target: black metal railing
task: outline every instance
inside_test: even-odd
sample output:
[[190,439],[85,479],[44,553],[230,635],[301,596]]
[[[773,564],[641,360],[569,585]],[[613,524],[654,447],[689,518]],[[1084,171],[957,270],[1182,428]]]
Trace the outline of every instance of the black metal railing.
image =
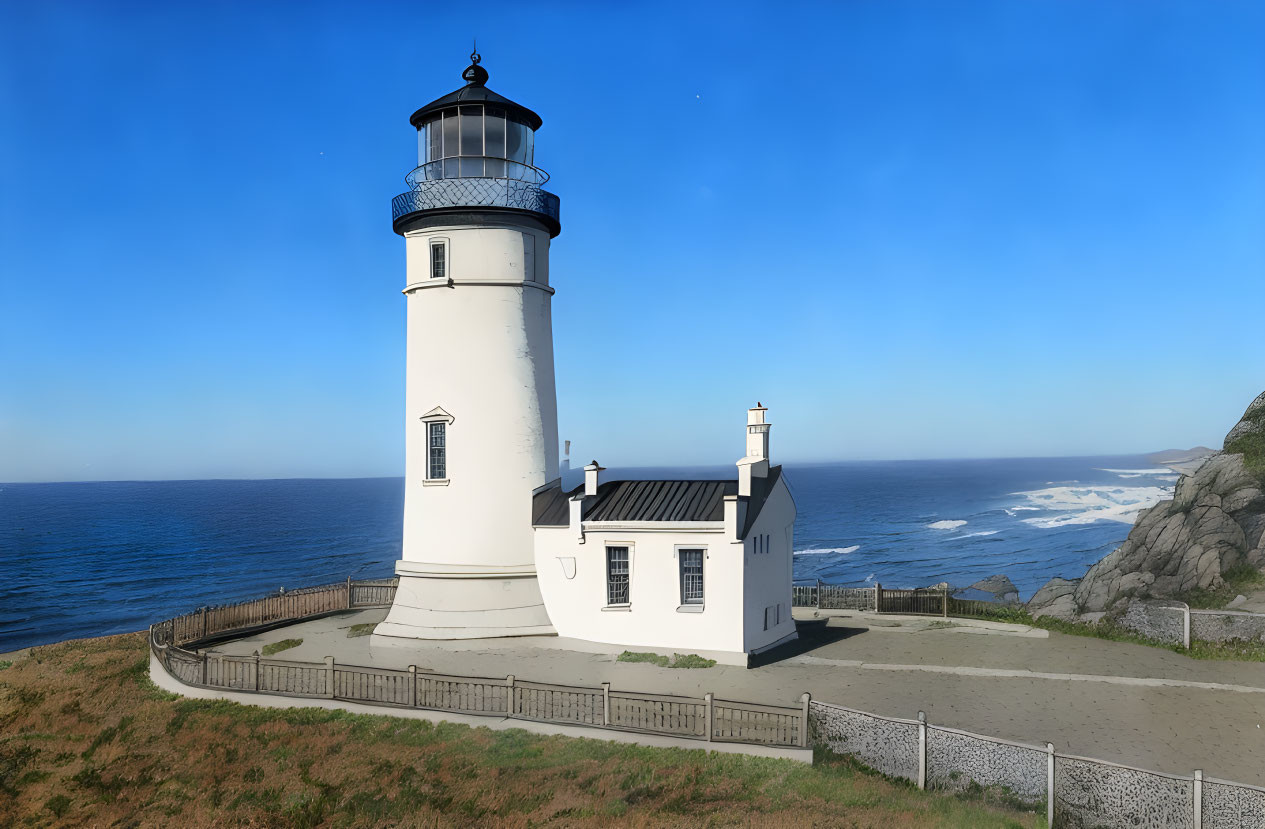
[[448,179],[467,178],[505,178],[543,185],[551,178],[546,171],[525,163],[501,157],[485,156],[455,156],[424,163],[408,173],[405,177],[406,184],[412,189],[417,189],[419,183]]
[[427,210],[460,207],[494,207],[524,210],[540,214],[556,224],[560,222],[560,201],[557,196],[542,189],[534,183],[517,179],[484,177],[480,178],[456,178],[417,182],[416,188],[392,199],[392,222],[412,213]]

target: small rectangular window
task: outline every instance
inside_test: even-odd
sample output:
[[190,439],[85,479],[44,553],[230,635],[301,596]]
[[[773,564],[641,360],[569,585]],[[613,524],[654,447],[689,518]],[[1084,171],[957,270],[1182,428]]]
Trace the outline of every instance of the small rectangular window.
[[428,426],[428,461],[427,478],[434,480],[443,480],[447,478],[446,471],[446,424],[442,422],[430,422]]
[[431,261],[431,278],[437,278],[442,279],[447,277],[446,244],[442,242],[433,242],[430,247]]
[[607,605],[622,605],[629,604],[629,547],[606,547],[607,563]]
[[702,604],[704,600],[703,579],[703,563],[704,551],[700,549],[683,549],[678,551],[680,576],[681,598],[681,604]]

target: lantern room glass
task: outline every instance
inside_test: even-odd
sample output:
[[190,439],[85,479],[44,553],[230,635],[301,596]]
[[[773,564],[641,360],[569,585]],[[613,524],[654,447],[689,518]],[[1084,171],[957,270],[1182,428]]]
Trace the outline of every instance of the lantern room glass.
[[534,168],[534,131],[526,125],[513,119],[507,111],[497,107],[471,104],[446,110],[423,124],[419,131],[419,169],[415,173],[418,180],[479,177],[506,178],[542,183],[547,176]]

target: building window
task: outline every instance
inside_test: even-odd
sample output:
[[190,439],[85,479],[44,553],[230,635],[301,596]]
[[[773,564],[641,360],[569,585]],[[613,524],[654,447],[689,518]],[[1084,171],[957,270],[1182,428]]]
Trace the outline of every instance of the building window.
[[431,278],[443,279],[447,277],[447,270],[446,243],[441,242],[432,242],[430,246],[430,260]]
[[681,604],[702,604],[704,600],[703,561],[704,551],[700,549],[683,549],[678,551],[680,576],[681,598]]
[[446,422],[429,422],[428,427],[428,454],[427,477],[433,480],[442,480],[447,478],[446,469]]
[[607,605],[624,605],[629,604],[629,547],[606,547],[607,565]]

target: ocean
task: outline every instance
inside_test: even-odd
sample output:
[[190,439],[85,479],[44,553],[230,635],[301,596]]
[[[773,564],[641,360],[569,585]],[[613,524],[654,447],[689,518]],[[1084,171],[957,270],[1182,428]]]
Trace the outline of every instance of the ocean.
[[[390,576],[399,553],[403,487],[402,478],[0,484],[0,652],[67,639],[127,632],[199,606],[239,600],[274,590],[355,578]],[[945,581],[961,588],[995,573],[1008,574],[1025,599],[1052,576],[1075,577],[1125,539],[1137,511],[1171,494],[1177,475],[1138,456],[1113,457],[786,464],[785,475],[797,502],[795,578],[856,585],[924,586]],[[604,477],[715,476],[731,474],[731,468],[609,470]],[[570,486],[582,474],[573,469],[563,483]]]

